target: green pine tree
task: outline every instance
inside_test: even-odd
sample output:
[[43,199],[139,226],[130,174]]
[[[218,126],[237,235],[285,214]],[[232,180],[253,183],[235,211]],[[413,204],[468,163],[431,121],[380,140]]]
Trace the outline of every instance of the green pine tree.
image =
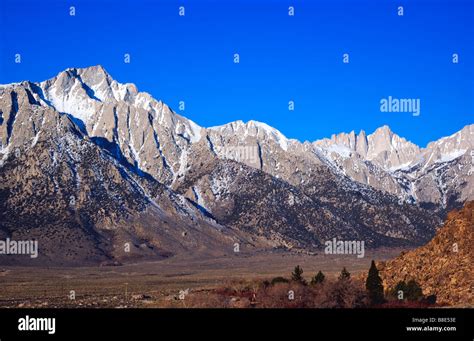
[[312,278],[311,283],[313,285],[323,283],[325,279],[325,275],[320,271]]
[[374,261],[372,260],[371,266],[369,270],[368,275],[366,282],[366,287],[368,294],[370,300],[372,304],[380,304],[384,302],[384,290],[382,280],[380,276],[379,277],[379,272],[376,266]]
[[303,270],[298,264],[294,269],[294,270],[291,276],[292,280],[296,282],[305,283],[305,281],[303,277],[302,278]]

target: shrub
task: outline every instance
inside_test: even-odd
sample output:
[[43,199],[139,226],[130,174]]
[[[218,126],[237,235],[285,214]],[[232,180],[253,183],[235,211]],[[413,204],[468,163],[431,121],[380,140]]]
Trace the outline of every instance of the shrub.
[[435,305],[437,300],[437,296],[435,295],[430,295],[428,296],[421,301],[424,303],[425,303],[429,305]]
[[410,301],[417,301],[423,298],[423,294],[420,285],[413,279],[409,281],[408,282],[406,286],[406,298]]
[[272,285],[274,285],[278,283],[289,283],[289,280],[283,277],[276,277],[272,279],[271,284]]
[[350,274],[344,266],[339,276],[339,280],[349,280],[350,278]]
[[339,279],[339,280],[326,286],[326,296],[325,300],[322,305],[322,307],[331,308],[356,308],[363,307],[367,306],[368,301],[367,294],[363,287],[363,283],[356,281],[350,281],[346,279]]
[[[389,290],[387,296],[393,299],[402,300],[406,300],[407,286],[405,281],[399,281],[395,286]],[[403,294],[403,296],[401,299],[399,296],[400,290]]]
[[324,282],[325,280],[325,275],[320,271],[312,278],[311,283],[313,285],[320,284]]

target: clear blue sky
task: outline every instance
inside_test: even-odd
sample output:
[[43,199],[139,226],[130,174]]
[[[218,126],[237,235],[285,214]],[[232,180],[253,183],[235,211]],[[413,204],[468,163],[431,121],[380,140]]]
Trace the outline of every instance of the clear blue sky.
[[[52,77],[67,67],[82,67],[100,64],[119,82],[134,82],[141,91],[146,91],[170,105],[173,109],[203,126],[213,126],[240,119],[263,121],[277,128],[289,137],[304,140],[315,140],[338,132],[365,129],[368,133],[387,123],[395,132],[423,146],[429,141],[451,134],[474,121],[474,1],[462,0],[400,0],[355,0],[295,1],[291,0],[157,1],[0,0],[0,84],[24,80],[41,81]],[[414,117],[409,113],[380,113],[380,100],[389,96],[400,98],[420,98],[422,115]],[[350,53],[350,64],[341,63],[343,53]],[[187,103],[184,113],[177,110],[180,99]],[[125,64],[122,57],[126,52],[131,54],[131,64]],[[295,112],[288,111],[288,100],[295,100]],[[185,5],[186,17],[178,17],[178,8]],[[22,55],[22,64],[13,63],[16,52]],[[397,16],[397,6],[404,5],[404,17]],[[240,53],[240,64],[233,64],[233,53]],[[452,64],[452,53],[459,53],[459,64]],[[289,5],[295,6],[295,17],[288,17]],[[69,16],[70,5],[76,6],[76,17]]]

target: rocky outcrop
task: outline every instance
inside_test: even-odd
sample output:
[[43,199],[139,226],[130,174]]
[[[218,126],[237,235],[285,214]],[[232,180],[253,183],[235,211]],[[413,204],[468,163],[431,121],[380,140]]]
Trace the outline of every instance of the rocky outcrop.
[[443,226],[439,228],[434,238],[427,245],[402,254],[394,260],[383,262],[378,265],[385,288],[392,288],[400,281],[406,281],[413,279],[419,283],[423,290],[424,295],[436,295],[438,303],[442,304],[460,306],[474,306],[474,273],[472,269],[474,258],[474,200],[465,204],[462,209],[450,212]]

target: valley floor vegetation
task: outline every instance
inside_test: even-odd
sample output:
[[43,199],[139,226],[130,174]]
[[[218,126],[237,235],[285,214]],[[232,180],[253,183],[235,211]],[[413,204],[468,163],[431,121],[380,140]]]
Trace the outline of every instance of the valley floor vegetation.
[[389,308],[429,307],[436,304],[436,296],[425,297],[419,284],[413,280],[400,282],[393,288],[384,288],[375,264],[373,261],[366,278],[352,278],[347,269],[343,268],[336,279],[328,279],[322,271],[318,271],[309,281],[303,277],[304,270],[297,265],[289,277],[276,277],[270,280],[248,281],[235,281],[214,290],[178,295],[165,306],[174,307],[242,308]]

